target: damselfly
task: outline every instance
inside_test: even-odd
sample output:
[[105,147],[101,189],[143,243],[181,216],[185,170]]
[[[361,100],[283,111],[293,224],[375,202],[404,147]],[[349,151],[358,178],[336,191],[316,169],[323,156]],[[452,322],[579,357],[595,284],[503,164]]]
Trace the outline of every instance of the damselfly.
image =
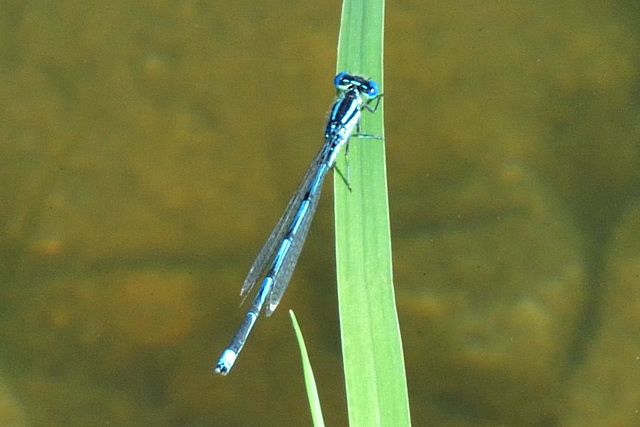
[[[335,77],[334,84],[338,91],[338,97],[331,109],[326,127],[323,146],[313,160],[301,183],[288,204],[285,211],[268,239],[258,254],[245,279],[241,291],[241,296],[245,297],[249,293],[260,278],[264,276],[262,283],[253,301],[238,330],[221,356],[215,368],[216,373],[226,375],[233,366],[253,327],[265,302],[269,299],[266,309],[267,317],[274,312],[286,289],[300,254],[316,209],[326,173],[334,166],[340,149],[344,146],[347,153],[350,135],[360,136],[359,127],[362,109],[373,112],[377,109],[381,95],[375,82],[359,76],[342,72]],[[369,106],[373,101],[377,101],[374,106]]]

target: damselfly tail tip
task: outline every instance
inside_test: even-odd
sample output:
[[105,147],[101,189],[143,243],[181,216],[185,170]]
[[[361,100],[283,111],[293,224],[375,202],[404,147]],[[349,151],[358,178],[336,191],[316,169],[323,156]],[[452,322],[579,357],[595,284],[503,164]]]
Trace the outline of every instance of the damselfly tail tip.
[[225,376],[229,373],[237,357],[237,354],[234,350],[226,349],[223,353],[216,365],[215,369],[215,373]]

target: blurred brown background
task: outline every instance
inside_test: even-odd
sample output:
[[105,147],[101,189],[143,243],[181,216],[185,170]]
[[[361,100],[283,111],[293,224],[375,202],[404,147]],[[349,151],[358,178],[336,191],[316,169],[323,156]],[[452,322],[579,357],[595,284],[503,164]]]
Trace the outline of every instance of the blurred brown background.
[[[229,378],[214,377],[211,368],[244,314],[238,295],[242,279],[321,142],[325,117],[331,101],[341,2],[76,1],[0,1],[0,278],[0,420],[17,425],[280,425],[309,420],[297,349],[285,309],[296,310],[309,347],[328,425],[346,424],[335,289],[331,192],[327,187],[305,249],[280,310],[271,319],[262,319]],[[638,58],[640,10],[633,1],[527,1],[387,2],[384,97],[395,279],[414,425],[635,425],[640,407],[640,239]]]

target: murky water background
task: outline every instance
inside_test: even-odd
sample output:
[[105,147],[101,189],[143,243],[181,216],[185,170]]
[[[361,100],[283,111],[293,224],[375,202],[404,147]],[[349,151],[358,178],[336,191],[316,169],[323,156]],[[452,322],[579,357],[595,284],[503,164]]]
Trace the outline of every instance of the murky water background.
[[[229,378],[215,377],[210,370],[245,313],[238,307],[240,282],[320,144],[326,113],[332,101],[340,2],[73,1],[33,2],[2,0],[0,4],[0,332],[0,419],[4,425],[305,425],[310,421],[296,346],[286,310],[293,307],[304,329],[329,426],[346,424],[335,289],[331,192],[327,187],[297,271],[277,314],[261,321]],[[386,27],[385,106],[395,277],[414,425],[635,425],[640,407],[640,234],[638,64],[640,11],[632,1],[529,1],[388,2]]]

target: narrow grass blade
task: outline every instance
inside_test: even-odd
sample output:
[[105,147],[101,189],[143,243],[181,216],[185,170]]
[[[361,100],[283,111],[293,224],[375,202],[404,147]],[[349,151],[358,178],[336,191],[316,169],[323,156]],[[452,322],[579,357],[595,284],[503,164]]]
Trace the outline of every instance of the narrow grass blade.
[[[384,139],[368,139],[352,137],[349,150],[349,162],[352,191],[334,173],[337,272],[343,358],[350,425],[355,426],[410,426],[409,407],[401,340],[393,290]],[[344,0],[338,51],[338,71],[346,71],[373,79],[383,88],[383,54],[384,0]],[[383,137],[384,97],[376,113],[363,112],[361,133]],[[346,170],[344,155],[337,165],[342,170]]]
[[311,414],[314,426],[324,426],[324,422],[315,380],[302,333],[294,313],[293,310],[289,310],[297,340],[299,345],[302,361],[306,390],[309,401]]

